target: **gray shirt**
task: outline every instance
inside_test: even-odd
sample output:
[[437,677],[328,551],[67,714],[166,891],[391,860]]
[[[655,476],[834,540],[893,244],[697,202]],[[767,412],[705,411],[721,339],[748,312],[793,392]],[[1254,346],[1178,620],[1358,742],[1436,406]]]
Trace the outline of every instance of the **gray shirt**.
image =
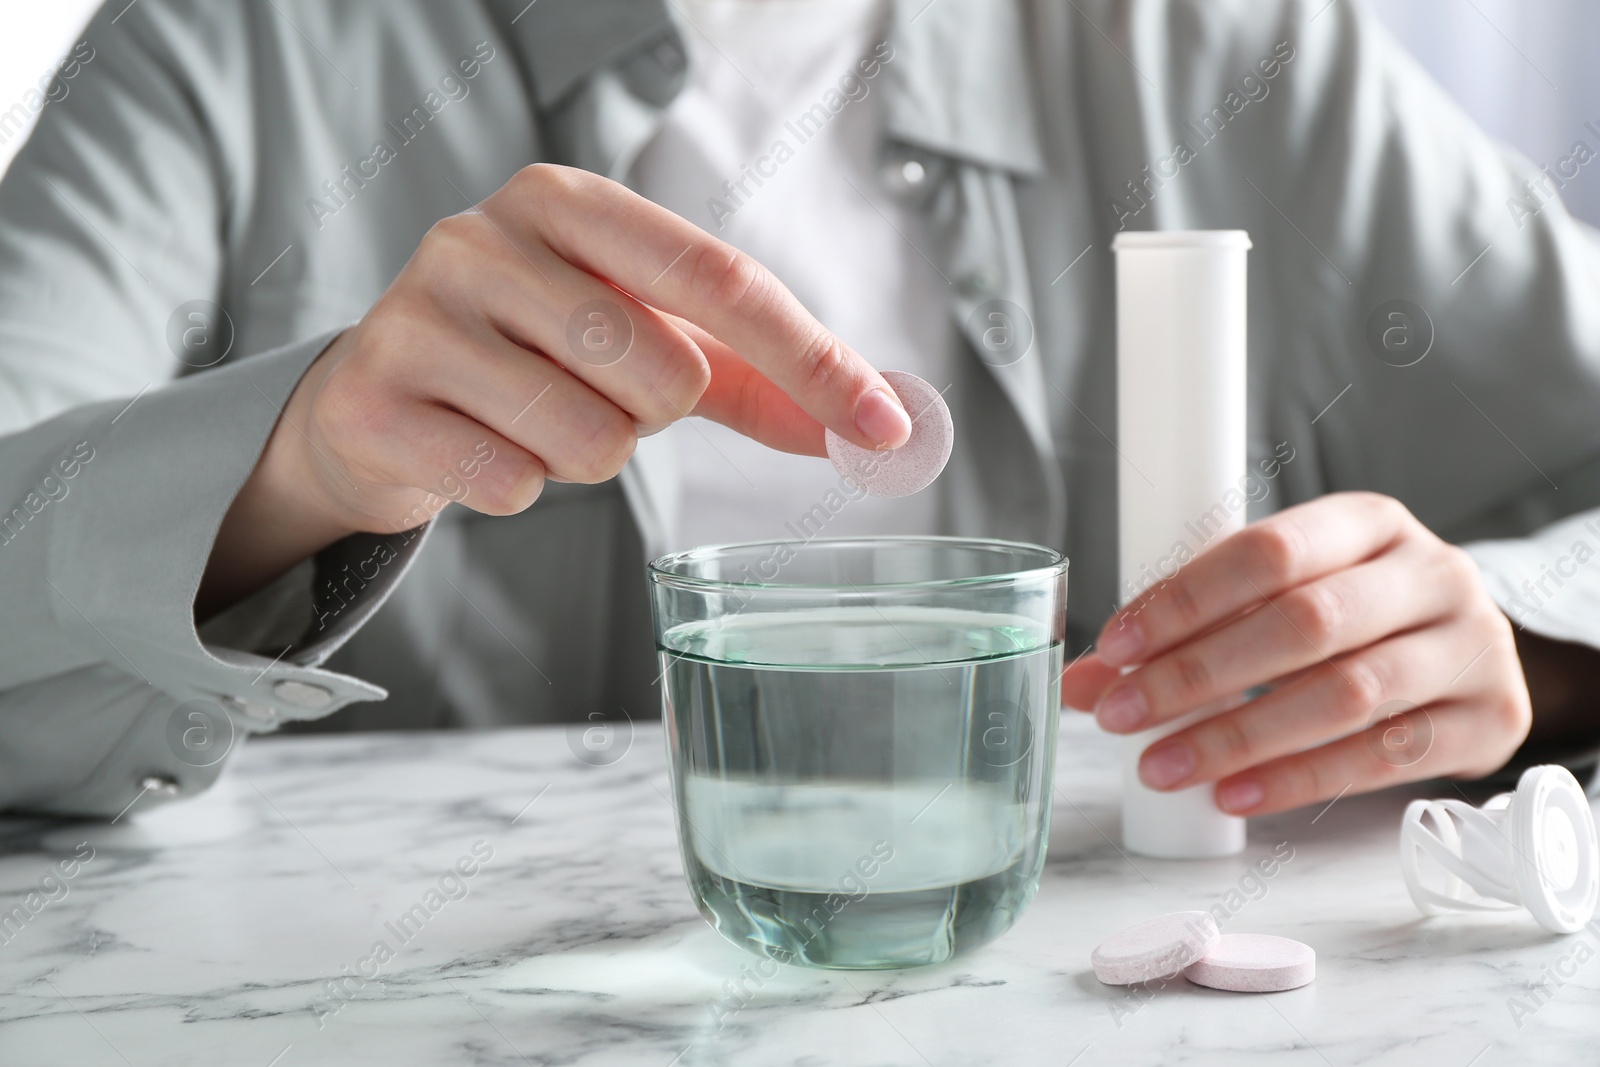
[[[489,520],[457,507],[419,534],[351,537],[197,631],[191,603],[217,527],[305,366],[385,289],[434,220],[470,207],[530,162],[561,161],[621,179],[683,79],[684,50],[660,0],[247,1],[149,0],[100,12],[85,45],[0,189],[0,662],[0,806],[102,814],[206,788],[245,735],[331,714],[347,728],[649,718],[659,703],[642,564],[661,542],[674,465],[646,441],[618,480],[601,486],[555,485],[523,516]],[[1072,557],[1070,640],[1081,649],[1116,602],[1112,277],[1108,242],[1119,229],[1243,228],[1252,234],[1250,455],[1263,477],[1252,516],[1343,488],[1395,495],[1440,535],[1472,549],[1491,592],[1516,621],[1543,635],[1600,646],[1600,579],[1589,562],[1600,542],[1600,244],[1558,204],[1553,178],[1484,137],[1356,3],[1186,0],[917,0],[895,4],[883,74],[883,180],[926,218],[923,252],[948,284],[948,311],[965,337],[950,397],[961,438],[945,477],[946,533],[1008,537],[1060,546]],[[1023,353],[985,349],[984,328],[997,308],[1028,329]]]

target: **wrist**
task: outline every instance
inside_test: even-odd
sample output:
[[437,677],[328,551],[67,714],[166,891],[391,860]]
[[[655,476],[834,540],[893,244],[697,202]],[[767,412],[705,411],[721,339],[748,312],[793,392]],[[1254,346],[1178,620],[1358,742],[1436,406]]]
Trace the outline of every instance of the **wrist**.
[[325,373],[326,351],[307,372],[288,401],[251,472],[230,505],[220,525],[195,602],[195,615],[198,622],[266,585],[300,562],[359,529],[326,490],[309,436],[309,396],[314,395],[315,382]]

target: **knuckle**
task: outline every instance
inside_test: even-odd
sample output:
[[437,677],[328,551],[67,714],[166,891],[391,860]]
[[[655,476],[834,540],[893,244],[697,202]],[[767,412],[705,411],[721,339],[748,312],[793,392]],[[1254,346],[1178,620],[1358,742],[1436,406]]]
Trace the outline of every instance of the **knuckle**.
[[1339,670],[1343,677],[1336,679],[1338,694],[1333,706],[1339,724],[1354,727],[1365,726],[1387,697],[1387,686],[1381,673],[1367,657],[1353,657],[1340,665]]
[[1163,688],[1180,701],[1187,700],[1209,693],[1212,673],[1202,657],[1191,651],[1186,650],[1172,654],[1164,673],[1168,684]]
[[396,290],[384,295],[359,327],[359,343],[345,360],[340,370],[348,369],[355,373],[380,372],[398,361],[400,353],[408,351],[423,334],[432,332],[432,323],[415,291]]
[[1269,791],[1280,795],[1287,806],[1299,806],[1307,804],[1325,796],[1331,796],[1338,790],[1329,788],[1326,773],[1317,760],[1308,758],[1290,760],[1279,772],[1277,788]]
[[471,213],[442,218],[430,228],[416,254],[406,268],[407,280],[433,296],[471,293],[473,275],[477,265],[491,255],[491,251],[483,246],[481,220]]
[[1514,667],[1521,671],[1520,655],[1517,650],[1515,631],[1512,621],[1492,600],[1486,597],[1487,602],[1481,614],[1486,628],[1485,637],[1492,644],[1497,644],[1507,652]]
[[1293,591],[1287,596],[1283,605],[1296,627],[1315,646],[1319,648],[1338,634],[1350,613],[1343,594],[1329,582],[1322,582]]
[[608,459],[606,466],[607,472],[607,479],[617,476],[623,469],[636,450],[638,439],[636,428],[630,423],[619,437],[614,451]]
[[[1366,508],[1375,513],[1375,517],[1384,518],[1393,518],[1395,513],[1390,509],[1399,503],[1395,498],[1387,494],[1365,489],[1342,490],[1339,494],[1332,494],[1357,506]],[[1402,504],[1400,510],[1405,510]]]
[[774,281],[770,273],[751,256],[727,246],[714,246],[704,250],[698,255],[691,278],[699,293],[709,302],[742,314],[758,314],[770,303]]
[[437,261],[439,253],[455,252],[475,245],[479,242],[481,223],[474,212],[466,212],[444,217],[433,224],[426,233],[421,246],[425,253],[423,259],[430,262]]
[[1259,558],[1263,577],[1271,584],[1280,585],[1292,582],[1310,555],[1309,539],[1302,524],[1295,519],[1281,518],[1275,521],[1261,523],[1254,528],[1254,553]]
[[704,355],[690,339],[674,330],[659,345],[665,367],[651,391],[649,410],[639,413],[645,423],[654,425],[673,422],[685,416],[695,408],[711,382],[711,368]]
[[588,437],[577,451],[576,461],[570,475],[576,481],[593,484],[609,480],[618,474],[632,455],[637,443],[637,434],[634,424],[626,415],[614,409],[602,419],[600,424]]
[[1166,610],[1181,631],[1187,633],[1199,628],[1206,620],[1204,610],[1189,581],[1184,578],[1180,571],[1180,575],[1168,581],[1164,587],[1162,599]]
[[1240,714],[1230,713],[1217,716],[1204,724],[1206,739],[1205,747],[1208,751],[1208,760],[1219,774],[1226,774],[1250,765],[1256,762],[1254,737]]
[[1445,579],[1454,588],[1473,590],[1483,590],[1480,569],[1470,553],[1456,545],[1441,542],[1442,547],[1440,559]]
[[545,163],[534,163],[524,167],[512,178],[512,185],[520,192],[526,193],[536,199],[560,195],[576,191],[581,172],[557,164]]
[[1415,527],[1425,529],[1405,505],[1393,496],[1367,491],[1362,494],[1368,498],[1381,517],[1393,523],[1398,527]]
[[845,368],[846,356],[841,342],[828,331],[819,331],[816,337],[805,345],[798,360],[804,390],[813,393],[825,390],[831,382],[837,379]]
[[545,180],[552,174],[554,167],[549,164],[536,162],[523,167],[516,172],[511,181],[512,185],[532,190],[543,188]]
[[694,406],[692,402],[682,402],[670,392],[665,392],[659,387],[653,387],[636,412],[635,432],[647,436],[688,416]]
[[1532,723],[1531,703],[1524,687],[1517,686],[1513,688],[1491,706],[1496,725],[1500,727],[1502,733],[1514,738],[1513,748],[1520,744],[1530,731]]
[[318,394],[315,405],[319,424],[332,440],[346,442],[369,441],[383,442],[398,429],[397,414],[381,376],[367,372],[364,365],[347,360],[329,374]]
[[764,393],[761,387],[761,379],[751,373],[740,385],[735,400],[735,412],[740,425],[747,427],[755,427],[764,425],[763,402]]
[[680,420],[690,413],[692,405],[680,403],[670,382],[665,387],[652,385],[647,393],[629,406],[636,419],[636,428],[653,428],[664,427]]
[[524,511],[541,495],[545,482],[545,469],[537,458],[520,450],[503,450],[495,459],[503,464],[501,476],[478,487],[463,502],[486,514],[509,515]]

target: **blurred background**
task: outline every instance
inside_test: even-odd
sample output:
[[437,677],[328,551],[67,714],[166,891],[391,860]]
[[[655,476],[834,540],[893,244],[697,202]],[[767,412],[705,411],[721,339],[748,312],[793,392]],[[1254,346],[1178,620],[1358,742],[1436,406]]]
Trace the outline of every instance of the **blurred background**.
[[[1484,128],[1540,165],[1555,166],[1581,140],[1600,153],[1600,134],[1584,126],[1591,121],[1600,129],[1600,65],[1593,54],[1600,45],[1600,0],[1330,0],[1334,3],[1367,2]],[[95,0],[4,0],[6,33],[0,37],[0,173],[24,139],[2,118],[75,43],[82,27],[98,4]],[[1572,213],[1600,226],[1600,166],[1585,166],[1562,193]],[[119,13],[139,0],[109,0]],[[25,107],[10,111],[17,118],[28,111]]]

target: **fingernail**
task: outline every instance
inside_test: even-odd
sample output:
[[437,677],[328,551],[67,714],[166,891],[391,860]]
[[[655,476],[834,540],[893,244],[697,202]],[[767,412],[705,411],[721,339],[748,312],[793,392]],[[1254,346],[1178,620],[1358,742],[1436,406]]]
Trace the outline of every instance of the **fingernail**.
[[1141,630],[1136,622],[1125,620],[1115,628],[1103,635],[1097,643],[1096,647],[1102,661],[1112,666],[1120,666],[1132,661],[1144,648],[1145,640]]
[[859,431],[883,447],[894,448],[904,444],[911,434],[912,426],[911,420],[897,399],[882,389],[874,389],[863,396],[859,402],[855,414],[855,424]]
[[1102,699],[1096,709],[1096,717],[1103,728],[1115,732],[1126,732],[1136,729],[1149,718],[1149,710],[1144,697],[1138,689],[1130,686],[1115,691]]
[[1139,774],[1142,781],[1151,788],[1164,789],[1188,778],[1195,771],[1196,761],[1188,746],[1178,742],[1152,748],[1144,753],[1139,765]]
[[1228,784],[1219,788],[1217,792],[1217,801],[1220,807],[1231,813],[1243,813],[1260,805],[1265,797],[1265,789],[1256,781],[1241,781]]

